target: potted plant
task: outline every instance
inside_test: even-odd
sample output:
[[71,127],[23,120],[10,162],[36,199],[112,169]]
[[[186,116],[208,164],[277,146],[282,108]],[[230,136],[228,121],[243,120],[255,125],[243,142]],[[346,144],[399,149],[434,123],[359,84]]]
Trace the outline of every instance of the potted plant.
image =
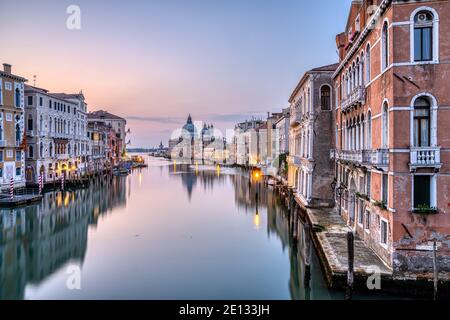
[[374,205],[384,210],[387,210],[387,206],[385,202],[379,201],[374,201]]
[[432,207],[426,204],[421,204],[423,205],[420,205],[416,208],[415,208],[411,211],[416,214],[436,214],[438,213],[438,209],[436,207]]
[[367,195],[362,193],[356,192],[356,196],[359,198],[369,201],[370,199]]

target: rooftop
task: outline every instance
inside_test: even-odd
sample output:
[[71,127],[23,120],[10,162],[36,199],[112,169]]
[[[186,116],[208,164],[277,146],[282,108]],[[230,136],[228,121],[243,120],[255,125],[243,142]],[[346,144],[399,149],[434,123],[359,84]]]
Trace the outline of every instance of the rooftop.
[[126,121],[124,118],[120,117],[109,112],[104,110],[97,110],[99,111],[95,111],[88,113],[88,119],[100,119],[117,120],[121,120]]

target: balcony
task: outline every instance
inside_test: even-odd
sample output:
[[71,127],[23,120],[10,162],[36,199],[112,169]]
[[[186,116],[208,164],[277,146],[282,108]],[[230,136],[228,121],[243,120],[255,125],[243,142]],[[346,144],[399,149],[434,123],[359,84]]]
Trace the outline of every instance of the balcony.
[[302,114],[300,110],[295,110],[293,114],[290,117],[290,124],[291,126],[295,126],[299,124],[302,120]]
[[57,160],[67,160],[71,157],[67,154],[57,154],[56,157]]
[[340,161],[349,162],[360,165],[365,166],[373,166],[381,168],[387,168],[389,164],[389,154],[388,149],[379,149],[375,150],[330,150],[330,157]]
[[347,112],[356,107],[364,104],[365,103],[366,95],[366,90],[364,86],[359,86],[355,88],[354,88],[350,95],[341,101],[341,109],[343,113]]
[[288,163],[293,165],[300,166],[301,164],[301,157],[299,156],[289,156],[288,161]]
[[440,160],[440,147],[421,147],[419,148],[411,147],[410,154],[410,170],[415,171],[419,168],[433,168],[437,170],[441,168],[442,164]]
[[33,137],[34,135],[34,131],[32,130],[27,130],[27,136]]

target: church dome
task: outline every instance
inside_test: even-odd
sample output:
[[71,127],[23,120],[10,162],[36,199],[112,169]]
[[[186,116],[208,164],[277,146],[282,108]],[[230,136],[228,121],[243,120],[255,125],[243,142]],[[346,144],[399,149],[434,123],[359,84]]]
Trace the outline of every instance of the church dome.
[[191,115],[189,115],[189,116],[186,123],[183,127],[183,130],[188,132],[191,136],[194,136],[196,132],[196,130],[195,126],[192,121]]

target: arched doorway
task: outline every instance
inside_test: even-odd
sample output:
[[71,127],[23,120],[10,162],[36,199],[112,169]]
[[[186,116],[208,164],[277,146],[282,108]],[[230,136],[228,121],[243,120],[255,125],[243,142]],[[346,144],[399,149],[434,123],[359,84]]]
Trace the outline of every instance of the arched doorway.
[[33,167],[32,166],[28,166],[27,165],[25,174],[26,178],[26,183],[30,184],[34,184],[36,182],[35,179],[35,171]]

